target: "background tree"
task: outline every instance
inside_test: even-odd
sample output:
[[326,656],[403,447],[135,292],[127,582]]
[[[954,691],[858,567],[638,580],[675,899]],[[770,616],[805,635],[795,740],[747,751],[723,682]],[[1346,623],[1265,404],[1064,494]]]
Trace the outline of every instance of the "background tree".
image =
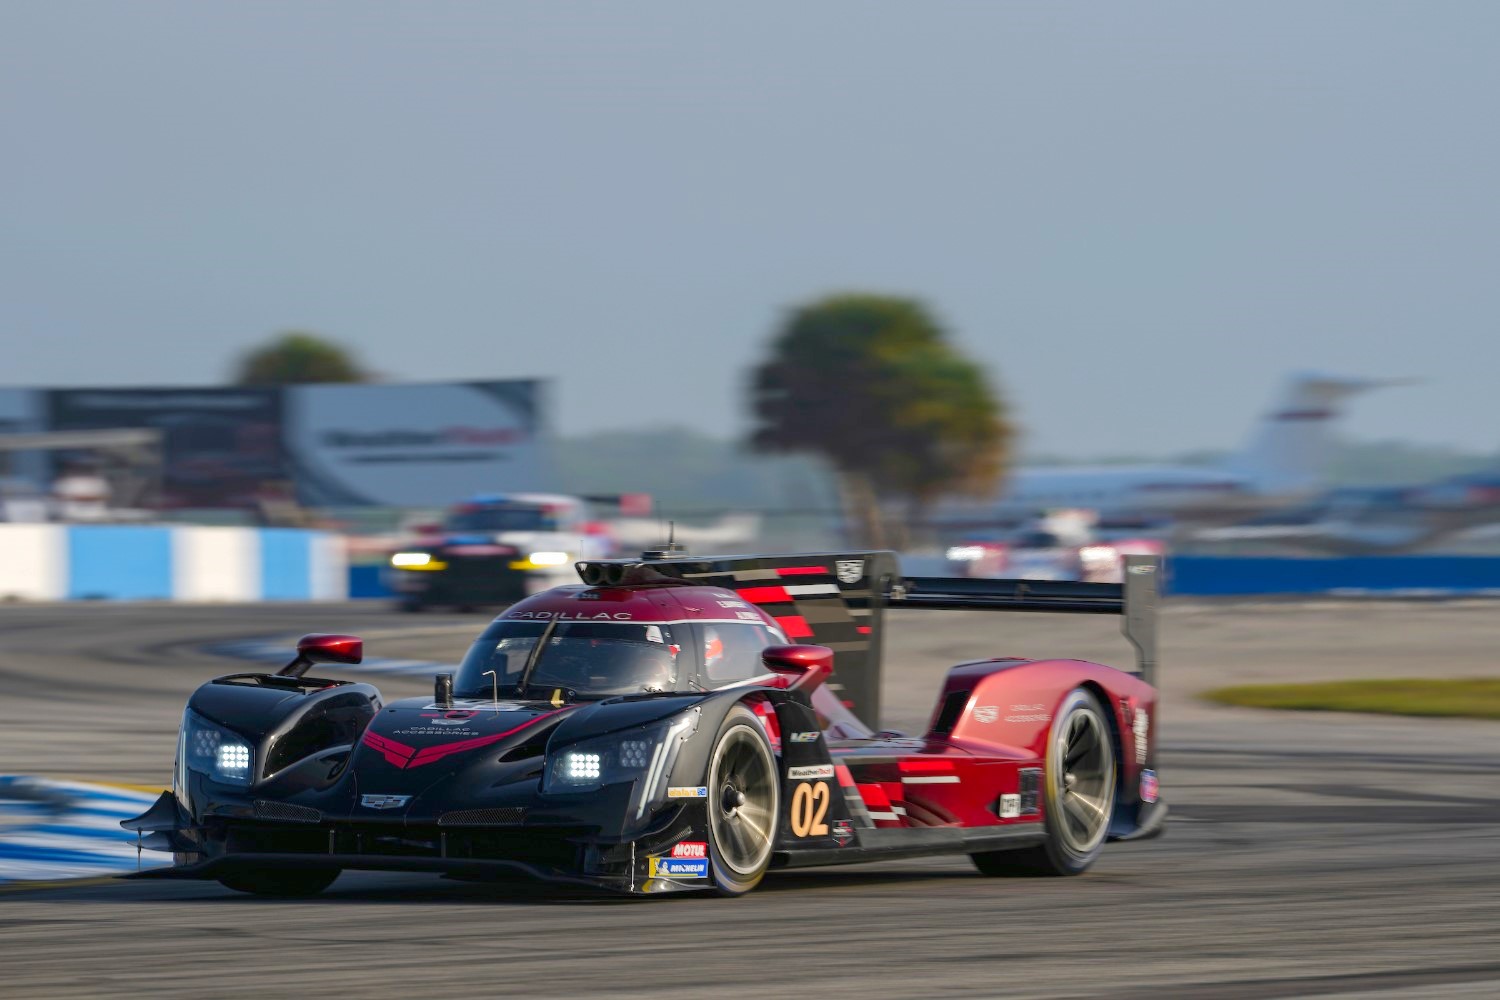
[[[826,457],[836,472],[845,509],[860,543],[874,546],[905,545],[908,528],[922,517],[934,499],[946,493],[982,493],[994,488],[1007,459],[1011,433],[1001,402],[976,364],[961,355],[920,302],[865,293],[830,297],[796,310],[772,340],[769,358],[752,374],[753,446],[766,451],[812,452]],[[903,501],[903,517],[887,520],[883,512],[891,500]]]
[[305,383],[352,382],[368,381],[370,376],[358,363],[347,348],[313,334],[300,331],[287,331],[277,335],[265,344],[246,353],[238,363],[234,379],[235,384],[249,386],[266,386]]

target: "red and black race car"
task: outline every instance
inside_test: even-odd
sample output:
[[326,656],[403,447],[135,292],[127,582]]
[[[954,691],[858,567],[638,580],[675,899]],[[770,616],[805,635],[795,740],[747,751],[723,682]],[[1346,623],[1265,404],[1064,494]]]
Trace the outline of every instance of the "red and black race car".
[[[480,635],[457,673],[438,676],[434,696],[387,703],[368,684],[303,676],[311,662],[358,662],[358,638],[309,635],[282,673],[218,677],[192,694],[180,730],[174,786],[145,815],[124,823],[150,846],[175,852],[176,865],[147,875],[213,879],[245,892],[297,895],[320,891],[346,869],[419,870],[478,880],[510,871],[639,894],[704,889],[735,896],[754,887],[771,868],[967,853],[984,874],[1077,874],[1090,867],[1107,841],[1155,834],[1166,816],[1155,772],[1155,619],[1158,566],[1150,557],[1132,557],[1124,584],[903,578],[891,552],[580,562],[581,583],[533,596],[507,609]],[[915,738],[873,730],[857,717],[877,718],[881,622],[887,608],[955,608],[1119,614],[1139,657],[1135,674],[1074,659],[980,659],[953,666],[941,688],[927,733]]]

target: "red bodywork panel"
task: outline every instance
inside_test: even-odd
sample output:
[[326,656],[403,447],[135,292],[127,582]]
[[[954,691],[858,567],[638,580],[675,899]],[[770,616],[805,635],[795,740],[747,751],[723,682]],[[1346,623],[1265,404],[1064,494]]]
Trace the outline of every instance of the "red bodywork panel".
[[[1023,793],[1021,771],[1044,769],[1051,719],[1064,698],[1077,687],[1092,689],[1111,721],[1121,788],[1135,788],[1145,761],[1149,760],[1156,695],[1154,689],[1132,675],[1087,661],[999,659],[960,664],[951,670],[940,693],[928,734],[917,739],[884,734],[867,739],[831,741],[829,746],[842,786],[855,788],[874,828],[954,826],[971,827],[1040,822],[1044,817],[1045,797],[1037,795],[1018,816],[1001,818],[1000,796]],[[1138,732],[1147,742],[1137,747]]]

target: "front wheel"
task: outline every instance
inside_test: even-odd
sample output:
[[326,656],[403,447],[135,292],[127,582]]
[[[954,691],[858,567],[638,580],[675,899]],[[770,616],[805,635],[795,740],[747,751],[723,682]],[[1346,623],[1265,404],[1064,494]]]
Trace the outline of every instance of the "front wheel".
[[333,883],[341,875],[341,870],[336,868],[270,869],[236,868],[223,873],[217,878],[221,885],[237,891],[258,895],[281,897],[295,897],[316,895]]
[[1116,763],[1112,736],[1102,708],[1093,694],[1081,688],[1070,692],[1054,716],[1045,762],[1045,842],[1029,849],[970,855],[976,866],[985,875],[1077,875],[1088,869],[1101,853],[1113,812],[1116,787]]
[[741,704],[730,711],[722,724],[711,757],[708,783],[709,855],[716,892],[728,896],[738,896],[757,886],[769,866],[779,814],[779,775],[768,739],[755,715]]

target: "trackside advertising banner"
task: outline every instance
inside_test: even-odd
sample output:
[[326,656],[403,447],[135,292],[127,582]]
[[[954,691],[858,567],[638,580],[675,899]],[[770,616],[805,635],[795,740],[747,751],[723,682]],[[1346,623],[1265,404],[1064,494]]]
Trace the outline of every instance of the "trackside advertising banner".
[[[162,433],[162,500],[168,508],[240,508],[253,506],[261,492],[286,477],[280,442],[281,406],[279,390],[272,388],[102,388],[50,390],[47,394],[47,429],[56,431],[147,428]],[[68,456],[56,455],[53,467],[60,467]]]
[[553,478],[541,417],[542,385],[535,380],[472,383],[298,386],[284,390],[283,443],[300,503],[310,506],[376,505],[385,506],[442,506],[478,493],[548,489]]

